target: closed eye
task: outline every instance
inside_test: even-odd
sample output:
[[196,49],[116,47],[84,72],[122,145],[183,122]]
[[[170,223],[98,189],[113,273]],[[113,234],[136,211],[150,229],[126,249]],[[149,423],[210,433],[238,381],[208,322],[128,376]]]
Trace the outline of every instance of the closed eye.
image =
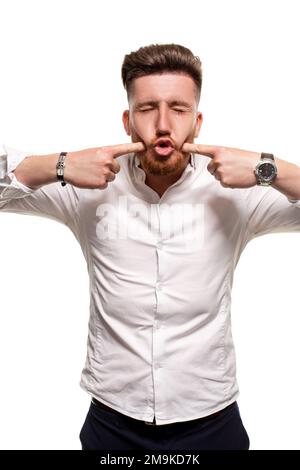
[[[181,113],[185,112],[185,110],[176,108],[173,108],[173,110],[179,113]],[[151,110],[154,108],[148,108],[146,109],[142,109],[139,111],[143,112],[146,112]]]

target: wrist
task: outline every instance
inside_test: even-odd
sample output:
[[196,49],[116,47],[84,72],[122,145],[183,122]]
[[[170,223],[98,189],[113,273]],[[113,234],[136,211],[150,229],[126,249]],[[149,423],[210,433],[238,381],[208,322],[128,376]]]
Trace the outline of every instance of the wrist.
[[37,164],[41,170],[43,166],[44,171],[40,171],[40,176],[41,184],[43,185],[52,183],[57,182],[56,167],[57,161],[59,156],[60,155],[58,153],[47,155],[41,157],[37,157],[38,159]]
[[14,171],[15,176],[19,182],[32,189],[38,189],[44,185],[52,183],[57,181],[55,168],[58,157],[58,154],[53,154],[51,155],[44,155],[40,156],[36,155],[28,156],[21,161]]
[[65,186],[66,184],[66,182],[64,178],[65,160],[66,156],[67,156],[67,152],[60,152],[58,160],[56,164],[56,174],[57,180],[62,184],[60,185]]

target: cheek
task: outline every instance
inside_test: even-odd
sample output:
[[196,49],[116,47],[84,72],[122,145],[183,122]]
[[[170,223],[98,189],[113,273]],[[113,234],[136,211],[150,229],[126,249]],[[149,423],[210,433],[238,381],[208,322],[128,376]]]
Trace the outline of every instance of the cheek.
[[181,125],[176,127],[177,131],[178,132],[176,132],[178,140],[184,142],[193,137],[194,135],[195,130],[194,126],[191,125],[191,123],[181,123]]
[[181,127],[180,134],[182,138],[186,141],[194,138],[195,133],[196,129],[196,123],[194,122],[195,121],[187,123],[184,127],[184,125]]
[[132,133],[137,135],[141,137],[144,141],[151,140],[153,137],[153,127],[150,121],[145,119],[132,119],[130,123],[130,128]]

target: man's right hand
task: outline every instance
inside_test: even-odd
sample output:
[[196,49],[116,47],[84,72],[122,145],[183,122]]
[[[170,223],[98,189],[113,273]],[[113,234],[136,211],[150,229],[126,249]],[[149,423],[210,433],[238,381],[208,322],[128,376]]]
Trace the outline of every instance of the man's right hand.
[[131,153],[137,153],[146,149],[142,142],[136,142],[134,143],[122,144],[89,149],[68,153],[65,159],[64,180],[68,183],[80,188],[97,189],[105,189],[108,185],[108,183],[113,181],[120,170],[120,166],[117,161],[117,157]]

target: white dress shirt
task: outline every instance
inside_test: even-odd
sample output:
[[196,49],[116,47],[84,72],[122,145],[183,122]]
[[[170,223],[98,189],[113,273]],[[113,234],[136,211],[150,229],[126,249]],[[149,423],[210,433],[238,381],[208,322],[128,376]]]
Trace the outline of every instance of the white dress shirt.
[[300,201],[293,202],[272,187],[255,186],[245,189],[224,188],[206,169],[210,158],[193,154],[180,179],[167,189],[162,197],[145,184],[145,173],[139,166],[139,158],[132,153],[118,158],[121,170],[106,189],[81,189],[68,184],[63,188],[59,182],[48,184],[37,190],[30,189],[16,180],[13,170],[22,159],[30,154],[4,146],[7,161],[6,176],[0,182],[0,209],[4,212],[22,213],[47,217],[67,225],[80,243],[87,265],[90,282],[90,316],[87,347],[87,356],[80,383],[87,392],[103,403],[128,416],[151,423],[155,415],[157,425],[196,419],[220,410],[236,400],[239,394],[236,372],[235,353],[231,329],[231,293],[234,269],[246,244],[255,237],[272,232],[300,232]]

